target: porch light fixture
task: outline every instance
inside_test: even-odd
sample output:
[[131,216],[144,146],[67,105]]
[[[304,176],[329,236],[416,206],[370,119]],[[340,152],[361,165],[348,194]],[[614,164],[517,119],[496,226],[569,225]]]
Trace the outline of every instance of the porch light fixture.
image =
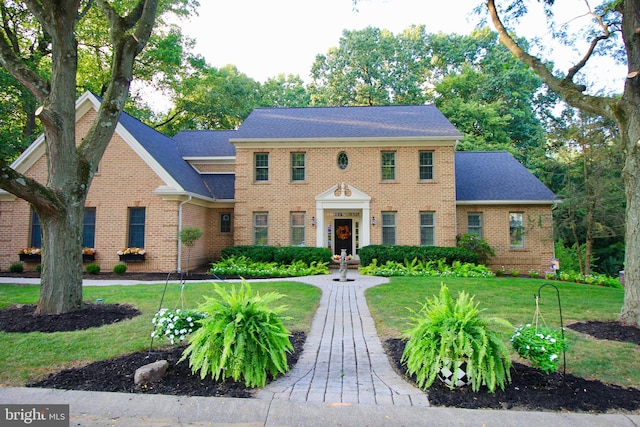
[[314,215],[311,219],[311,224],[312,226],[316,226],[316,221]]
[[376,225],[376,221],[375,216],[372,216],[371,223],[372,226],[375,226]]

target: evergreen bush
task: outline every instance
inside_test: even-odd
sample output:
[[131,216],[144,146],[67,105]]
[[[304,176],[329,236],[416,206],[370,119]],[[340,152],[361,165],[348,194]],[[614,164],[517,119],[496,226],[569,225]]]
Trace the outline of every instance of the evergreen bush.
[[237,258],[245,257],[254,261],[261,262],[273,262],[275,259],[275,252],[276,248],[271,246],[254,246],[242,245],[240,246],[234,246],[223,249],[221,253],[221,259],[225,259],[234,257]]
[[457,237],[457,246],[471,251],[477,254],[479,263],[486,264],[489,258],[495,256],[495,252],[486,239],[482,238],[476,233],[465,233]]
[[23,263],[19,262],[14,262],[16,263],[12,263],[9,267],[9,272],[14,273],[20,273],[24,272],[24,267]]
[[240,258],[244,257],[255,262],[275,262],[279,264],[286,265],[292,264],[297,261],[301,261],[310,266],[313,262],[320,263],[330,263],[332,254],[330,250],[326,248],[295,246],[276,247],[270,246],[233,246],[222,250],[221,255],[222,260],[230,258]]
[[113,269],[113,272],[116,274],[123,274],[126,272],[127,268],[126,264],[120,263],[121,264],[116,264]]
[[90,264],[88,264],[85,269],[88,274],[97,275],[100,271],[100,267],[98,264],[92,263]]
[[330,250],[326,248],[289,246],[290,247],[280,247],[275,250],[274,257],[274,261],[280,264],[292,264],[296,261],[301,261],[310,266],[312,262],[321,263],[330,263],[331,261],[332,254]]

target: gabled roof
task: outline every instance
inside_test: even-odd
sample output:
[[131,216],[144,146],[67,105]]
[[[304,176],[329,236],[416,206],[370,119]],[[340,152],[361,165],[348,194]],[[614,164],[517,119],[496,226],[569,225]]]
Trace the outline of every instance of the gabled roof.
[[153,159],[163,171],[159,171],[155,165],[150,165],[159,176],[163,176],[160,172],[165,172],[182,188],[173,188],[177,192],[182,191],[207,198],[211,198],[212,194],[205,184],[197,171],[184,160],[178,151],[175,141],[129,115],[123,112],[120,118],[120,124],[140,145]]
[[318,107],[296,108],[257,108],[249,115],[232,138],[232,142],[245,139],[255,140],[288,139],[377,138],[412,139],[456,140],[462,137],[461,133],[453,126],[435,106],[431,105],[414,106]]
[[225,157],[235,156],[236,152],[235,146],[229,142],[229,139],[235,135],[236,130],[189,130],[178,132],[173,138],[177,145],[178,151],[183,158],[202,157],[216,157],[220,156]]
[[[212,199],[212,194],[196,170],[187,163],[180,155],[174,141],[126,113],[123,112],[115,131],[147,164],[163,181],[165,185],[160,191],[166,194],[188,194],[208,199]],[[40,135],[12,164],[11,167],[23,173],[39,158],[44,154],[44,136]],[[91,92],[85,92],[76,102],[76,121],[80,120],[89,110],[99,110],[102,99]]]
[[511,204],[554,203],[559,201],[553,192],[546,187],[543,183],[513,157],[510,153],[502,151],[494,152],[455,152],[456,200],[459,204],[464,202],[507,203]]

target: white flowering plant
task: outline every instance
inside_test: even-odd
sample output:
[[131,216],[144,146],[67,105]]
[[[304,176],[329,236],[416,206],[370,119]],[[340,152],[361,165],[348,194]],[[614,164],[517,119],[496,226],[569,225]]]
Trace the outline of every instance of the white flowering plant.
[[530,324],[519,326],[515,331],[510,340],[515,351],[522,357],[530,361],[532,366],[548,374],[555,372],[558,368],[560,357],[562,352],[567,350],[568,346],[567,340],[563,337],[561,331],[554,330],[546,327],[536,327]]
[[152,322],[155,327],[151,335],[153,339],[166,340],[174,345],[178,345],[186,339],[187,335],[197,330],[201,326],[199,321],[205,317],[205,315],[194,310],[180,310],[182,309],[171,310],[164,308],[158,311],[152,320]]

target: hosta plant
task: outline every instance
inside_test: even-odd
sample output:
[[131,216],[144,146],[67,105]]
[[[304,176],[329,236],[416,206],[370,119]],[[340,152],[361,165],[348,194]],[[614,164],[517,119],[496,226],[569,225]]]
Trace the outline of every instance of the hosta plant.
[[[470,378],[473,391],[478,391],[483,384],[493,393],[498,385],[502,390],[506,384],[511,381],[510,374],[511,362],[508,348],[501,340],[496,332],[489,329],[489,320],[480,317],[480,311],[473,297],[464,292],[460,292],[457,299],[452,298],[446,285],[442,284],[439,295],[428,299],[417,312],[413,310],[413,324],[403,335],[408,339],[401,361],[406,364],[408,373],[416,376],[417,385],[424,390],[430,386],[444,367],[454,372],[450,385],[452,389],[459,380],[456,367],[459,362],[466,362],[466,374]],[[499,322],[508,325],[506,321],[499,319],[493,319]]]
[[554,330],[546,327],[536,327],[530,324],[518,326],[511,338],[512,345],[515,351],[522,357],[530,361],[533,367],[537,368],[548,374],[555,372],[558,368],[559,361],[562,354],[567,349],[568,345],[567,341],[562,335],[561,331]]
[[304,261],[298,260],[285,265],[274,262],[267,262],[255,261],[244,256],[232,256],[212,264],[211,273],[217,275],[237,275],[243,277],[249,276],[258,277],[294,277],[312,275],[320,275],[329,273],[328,263],[324,262],[312,261],[308,266]]
[[175,345],[181,344],[187,337],[191,333],[197,330],[200,326],[200,321],[205,315],[194,310],[183,310],[179,309],[173,310],[162,308],[157,312],[152,320],[154,326],[154,330],[151,335],[153,339],[166,340]]
[[205,301],[198,309],[207,315],[201,321],[201,328],[194,332],[189,339],[190,344],[183,353],[181,361],[188,358],[192,372],[199,371],[203,380],[209,373],[215,381],[230,378],[236,381],[244,380],[246,387],[260,387],[265,386],[268,374],[274,377],[279,373],[285,373],[289,370],[286,355],[294,350],[289,338],[290,332],[284,327],[282,314],[285,306],[273,307],[273,303],[285,296],[272,292],[262,295],[253,293],[249,283],[243,280],[242,284],[238,289],[234,286],[228,291],[218,285],[214,286],[218,298],[205,297]]

